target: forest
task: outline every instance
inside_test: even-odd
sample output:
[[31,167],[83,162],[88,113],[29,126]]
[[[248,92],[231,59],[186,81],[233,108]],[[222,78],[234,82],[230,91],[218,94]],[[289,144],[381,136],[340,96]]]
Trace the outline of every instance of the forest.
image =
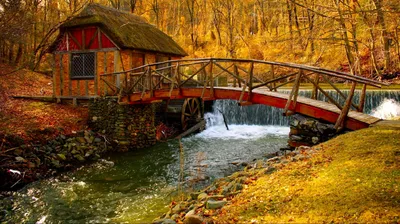
[[397,77],[400,66],[400,4],[397,0],[220,0],[81,0],[0,0],[0,57],[3,62],[15,65],[19,68],[26,68],[45,72],[51,69],[52,57],[47,52],[51,43],[57,36],[59,26],[77,14],[88,3],[95,2],[140,15],[152,24],[168,34],[184,48],[191,58],[214,57],[239,58],[248,58],[272,61],[280,61],[306,64],[354,73],[377,79]]

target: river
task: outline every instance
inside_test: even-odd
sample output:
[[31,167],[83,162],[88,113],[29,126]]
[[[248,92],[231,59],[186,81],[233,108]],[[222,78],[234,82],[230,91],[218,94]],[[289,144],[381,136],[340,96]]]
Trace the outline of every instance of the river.
[[[5,221],[9,223],[147,223],[168,210],[168,203],[177,196],[177,186],[184,186],[186,191],[199,188],[211,183],[214,179],[226,176],[242,168],[241,163],[250,163],[286,146],[289,131],[287,119],[282,117],[280,110],[260,105],[245,107],[238,107],[235,101],[215,101],[214,106],[214,112],[206,114],[207,127],[205,131],[182,140],[183,153],[180,152],[179,142],[175,140],[159,144],[144,150],[114,154],[106,157],[104,161],[84,166],[73,172],[66,173],[54,178],[40,181],[30,184],[2,202],[10,204],[12,212],[3,213]],[[400,115],[399,106],[395,101],[400,101],[399,93],[394,94],[392,98],[385,93],[378,98],[367,102],[367,113],[376,113],[394,105],[394,112]],[[391,99],[388,106],[377,111],[372,110],[384,102],[385,98]],[[181,154],[184,159],[184,178],[179,183],[181,160]],[[229,132],[225,127],[220,110],[226,115],[229,125]]]

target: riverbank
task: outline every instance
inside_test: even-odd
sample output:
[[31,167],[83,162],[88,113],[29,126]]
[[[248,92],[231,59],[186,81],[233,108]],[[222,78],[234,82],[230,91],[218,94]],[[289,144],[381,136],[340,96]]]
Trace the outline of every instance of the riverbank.
[[[188,199],[182,202],[173,202],[169,213],[165,214],[164,219],[173,219],[178,222],[195,223],[199,220],[207,220],[216,223],[262,223],[297,222],[399,222],[400,202],[400,194],[399,190],[400,178],[399,170],[400,166],[400,128],[389,125],[376,127],[348,133],[306,151],[297,152],[278,159],[268,160],[258,167],[255,163],[244,171],[218,181],[211,188],[215,187],[212,192],[209,188],[197,194],[197,200]],[[236,196],[223,194],[228,186],[240,186],[231,183],[240,184],[241,189],[228,192]],[[228,181],[226,184],[219,184]]]

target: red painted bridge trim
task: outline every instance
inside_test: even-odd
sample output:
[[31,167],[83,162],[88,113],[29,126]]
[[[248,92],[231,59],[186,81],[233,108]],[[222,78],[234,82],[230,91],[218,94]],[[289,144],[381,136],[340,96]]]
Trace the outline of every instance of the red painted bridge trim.
[[[142,93],[132,94],[128,97],[122,97],[120,101],[123,103],[136,104],[141,104],[150,103],[158,100],[169,99],[198,98],[202,96],[203,88],[184,88],[180,89],[174,89],[171,94],[171,98],[169,90],[154,90],[152,98],[149,92],[145,93],[142,99]],[[296,111],[294,112],[318,119],[321,119],[334,124],[339,116],[340,110],[332,111],[331,104],[320,101],[307,99],[307,101],[313,103],[311,104],[303,103],[300,96],[294,108],[293,102],[289,110]],[[243,99],[255,104],[261,104],[281,108],[285,107],[287,99],[282,97],[270,95],[266,91],[263,95],[262,91],[253,91],[250,101],[248,98],[248,92],[245,93]],[[208,88],[203,95],[203,99],[226,99],[239,100],[241,93],[241,89],[227,88],[214,88],[213,98],[210,93],[210,89]],[[377,122],[379,119],[367,115],[363,115],[367,119],[356,119],[348,116],[345,122],[345,127],[351,130],[355,130],[367,128],[373,123]]]

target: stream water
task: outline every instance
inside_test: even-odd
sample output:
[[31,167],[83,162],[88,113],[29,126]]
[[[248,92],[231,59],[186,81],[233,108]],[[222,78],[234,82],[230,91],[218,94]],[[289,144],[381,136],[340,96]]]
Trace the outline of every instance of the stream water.
[[[169,202],[176,196],[180,169],[180,149],[178,141],[169,141],[144,150],[110,155],[106,161],[101,161],[81,168],[74,172],[66,173],[58,177],[32,183],[3,201],[12,205],[12,213],[5,213],[4,222],[12,223],[149,223],[156,217],[167,211]],[[242,168],[239,164],[243,162],[250,163],[254,160],[276,151],[286,145],[289,130],[287,119],[282,117],[280,110],[260,105],[245,107],[238,107],[236,101],[215,101],[214,106],[214,112],[206,114],[207,130],[182,140],[184,163],[184,181],[183,185],[187,188],[197,188],[207,185],[215,179],[228,175]],[[378,113],[382,111],[387,111],[389,107],[394,108],[392,113],[400,113],[400,96],[397,92],[390,95],[386,93],[371,95],[372,99],[367,102],[367,113]],[[219,110],[224,113],[229,124],[229,132],[225,127],[222,116]],[[385,101],[389,106],[372,111]],[[115,165],[111,166],[108,161],[112,161]]]

